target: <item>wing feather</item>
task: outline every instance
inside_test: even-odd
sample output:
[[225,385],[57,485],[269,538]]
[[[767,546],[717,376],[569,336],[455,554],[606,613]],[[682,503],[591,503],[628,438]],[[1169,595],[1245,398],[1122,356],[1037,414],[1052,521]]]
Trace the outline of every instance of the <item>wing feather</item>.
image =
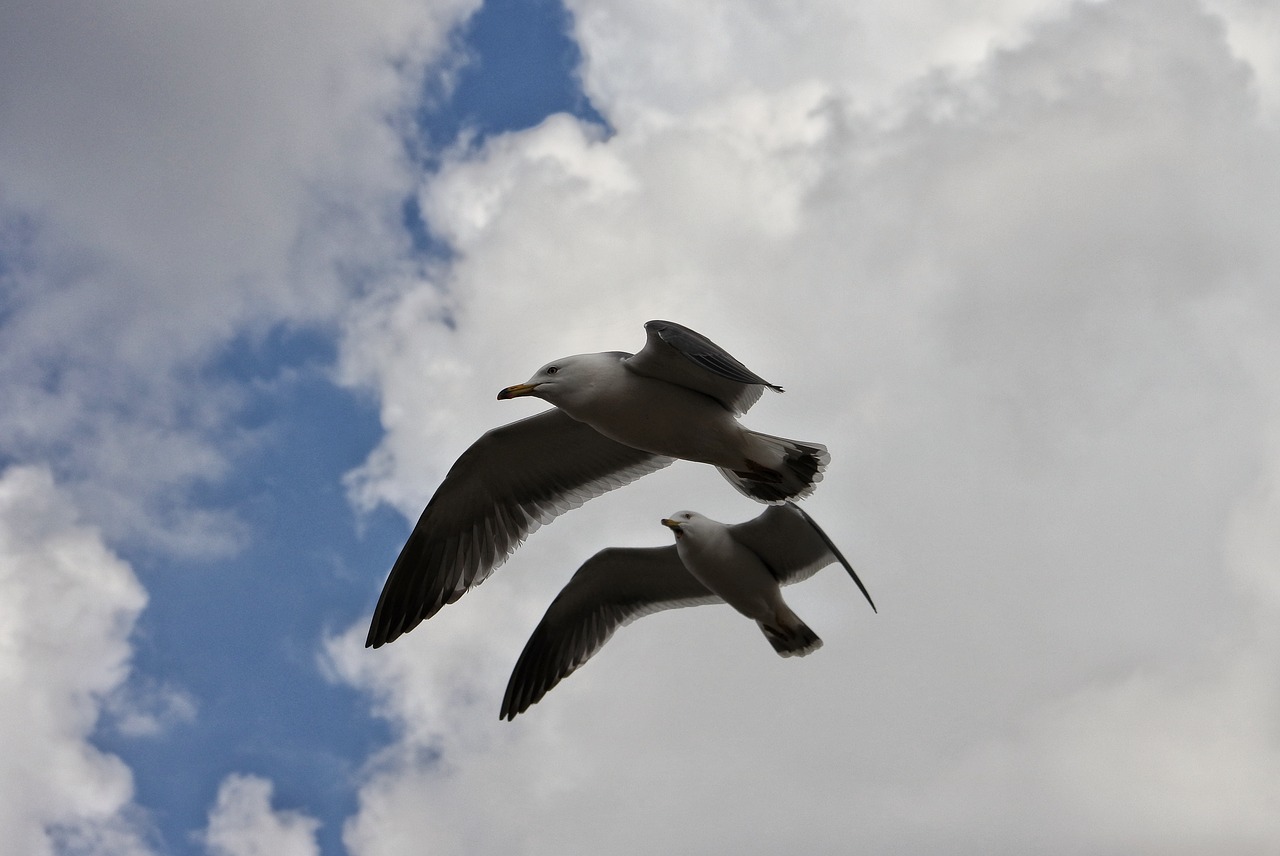
[[849,574],[875,611],[874,602],[856,572],[828,536],[809,515],[793,503],[788,502],[777,506],[771,506],[755,518],[729,527],[732,537],[749,548],[762,559],[782,585],[788,585],[808,579],[820,569],[834,562],[839,562]]
[[713,342],[695,331],[673,322],[656,320],[646,323],[647,342],[640,352],[623,360],[623,365],[639,374],[660,379],[701,392],[718,400],[728,409],[737,414],[745,413],[760,397],[765,387],[781,393],[782,388],[763,379]]
[[685,569],[674,546],[643,548],[606,548],[584,563],[556,597],[528,641],[515,666],[504,695],[500,718],[510,720],[536,702],[558,683],[581,666],[603,646],[617,629],[643,616],[665,609],[722,602]]
[[377,648],[398,638],[487,578],[533,530],[589,499],[670,464],[674,459],[640,451],[613,441],[556,409],[551,410],[489,431],[468,448],[450,470],[425,509],[392,568],[375,609],[365,644]]

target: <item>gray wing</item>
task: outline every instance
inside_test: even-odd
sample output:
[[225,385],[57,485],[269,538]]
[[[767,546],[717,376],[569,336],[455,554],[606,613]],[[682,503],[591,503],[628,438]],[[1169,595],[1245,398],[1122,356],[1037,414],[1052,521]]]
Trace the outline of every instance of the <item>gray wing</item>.
[[729,527],[732,537],[749,548],[763,560],[780,584],[787,585],[807,579],[820,569],[834,562],[839,562],[849,574],[874,610],[878,612],[870,595],[855,571],[830,539],[809,515],[793,503],[788,502],[781,505],[771,506],[756,518]]
[[552,603],[523,650],[510,677],[499,718],[510,720],[536,702],[598,651],[618,628],[642,616],[670,608],[723,602],[684,569],[674,545],[664,547],[604,549],[584,563]]
[[768,382],[748,369],[739,361],[701,334],[673,322],[654,320],[645,324],[647,339],[643,350],[623,361],[626,367],[640,374],[657,378],[701,392],[718,400],[728,409],[737,414],[745,413],[759,398],[766,387],[781,393],[782,388]]
[[613,441],[556,409],[489,431],[466,450],[450,470],[425,509],[390,572],[372,618],[365,646],[376,648],[401,636],[484,580],[540,525],[596,496],[670,464],[674,459],[637,450]]

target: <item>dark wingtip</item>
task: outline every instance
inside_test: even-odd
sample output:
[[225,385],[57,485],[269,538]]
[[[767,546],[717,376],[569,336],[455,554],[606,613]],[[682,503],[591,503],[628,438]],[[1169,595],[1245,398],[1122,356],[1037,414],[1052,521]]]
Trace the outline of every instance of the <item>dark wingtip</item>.
[[848,562],[837,552],[837,557],[862,593],[875,613],[878,614],[878,610],[869,593],[856,572]]
[[874,613],[878,614],[878,610],[867,589],[856,572],[840,551],[818,524],[806,512],[793,502],[787,500],[785,504],[800,514],[820,537],[837,560],[846,570],[868,602]]
[[509,684],[504,696],[499,716],[499,721],[514,721],[515,717],[526,710],[530,705],[530,703],[521,704],[517,697],[517,693],[513,684]]
[[402,634],[399,624],[389,620],[387,605],[387,590],[390,586],[395,571],[389,576],[382,595],[370,621],[369,629],[365,641],[365,648],[378,648],[393,641]]
[[387,615],[383,614],[382,603],[373,615],[365,643],[365,648],[378,648],[395,641],[404,634],[418,625],[423,619],[394,621],[389,619]]

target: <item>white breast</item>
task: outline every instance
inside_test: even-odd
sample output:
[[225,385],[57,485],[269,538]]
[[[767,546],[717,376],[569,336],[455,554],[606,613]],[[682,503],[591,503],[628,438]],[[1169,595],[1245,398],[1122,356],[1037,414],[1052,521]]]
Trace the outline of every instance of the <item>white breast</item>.
[[779,586],[767,568],[753,552],[731,538],[723,526],[716,531],[690,532],[677,541],[677,550],[687,570],[708,588],[744,615],[757,620],[773,615],[773,603],[780,598]]

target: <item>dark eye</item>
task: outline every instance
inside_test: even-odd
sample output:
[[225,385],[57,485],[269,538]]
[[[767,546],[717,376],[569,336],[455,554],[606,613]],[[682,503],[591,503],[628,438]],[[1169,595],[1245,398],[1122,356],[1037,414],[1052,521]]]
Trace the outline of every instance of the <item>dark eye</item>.
[[554,365],[548,367],[545,372],[546,374],[550,375],[554,375],[559,371],[559,367]]

